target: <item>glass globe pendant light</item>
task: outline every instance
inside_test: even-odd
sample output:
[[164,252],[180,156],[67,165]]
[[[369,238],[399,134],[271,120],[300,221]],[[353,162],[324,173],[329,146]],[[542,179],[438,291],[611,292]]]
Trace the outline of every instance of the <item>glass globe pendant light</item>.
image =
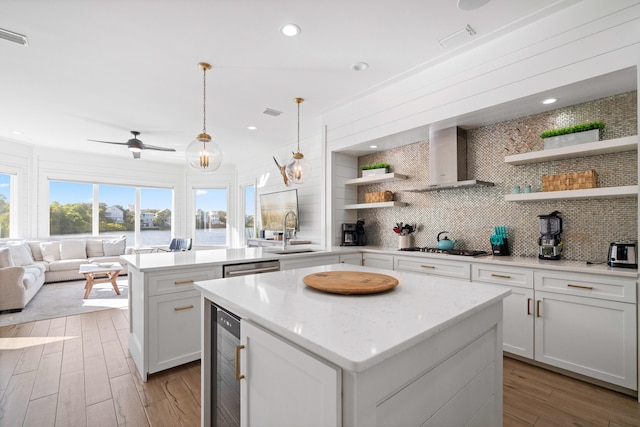
[[188,146],[186,150],[186,160],[191,168],[201,173],[208,174],[218,169],[222,161],[222,152],[217,143],[213,142],[210,135],[206,131],[206,72],[211,69],[211,65],[207,63],[202,62],[197,65],[203,70],[203,130]]
[[298,127],[297,131],[298,135],[297,142],[297,152],[293,153],[293,158],[286,166],[286,174],[289,180],[294,183],[299,184],[303,183],[307,178],[311,176],[311,163],[306,159],[304,159],[304,155],[300,152],[299,144],[300,136],[300,104],[305,100],[302,98],[294,98],[294,102],[298,103]]

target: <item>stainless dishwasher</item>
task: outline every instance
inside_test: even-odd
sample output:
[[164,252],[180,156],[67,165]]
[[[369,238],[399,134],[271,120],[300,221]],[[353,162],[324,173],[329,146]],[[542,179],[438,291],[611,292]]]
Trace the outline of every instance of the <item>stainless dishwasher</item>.
[[246,275],[249,275],[262,273],[278,271],[280,270],[280,264],[278,260],[271,261],[259,261],[247,263],[240,263],[223,265],[223,278],[228,278]]

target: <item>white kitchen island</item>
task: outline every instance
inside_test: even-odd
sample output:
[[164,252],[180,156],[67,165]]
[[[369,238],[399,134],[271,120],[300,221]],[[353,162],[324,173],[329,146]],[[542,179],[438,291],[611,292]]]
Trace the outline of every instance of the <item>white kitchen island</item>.
[[[240,318],[240,341],[236,349],[241,401],[241,425],[280,426],[422,426],[463,425],[502,426],[502,301],[510,291],[498,286],[477,284],[451,279],[341,264],[249,276],[196,282],[195,286],[202,294],[203,312],[202,402],[204,426],[212,425],[211,417],[215,412],[215,391],[211,388],[212,363],[215,371],[215,339],[211,334],[216,322],[213,303]],[[367,271],[390,275],[398,279],[399,285],[391,291],[372,295],[338,295],[325,293],[308,287],[302,282],[303,277],[314,272],[338,270]]]

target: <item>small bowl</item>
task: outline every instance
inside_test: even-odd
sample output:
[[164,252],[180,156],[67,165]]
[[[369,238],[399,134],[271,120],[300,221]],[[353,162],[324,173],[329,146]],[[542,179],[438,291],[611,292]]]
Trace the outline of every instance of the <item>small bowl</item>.
[[112,263],[98,263],[96,264],[100,267],[110,267],[114,264]]

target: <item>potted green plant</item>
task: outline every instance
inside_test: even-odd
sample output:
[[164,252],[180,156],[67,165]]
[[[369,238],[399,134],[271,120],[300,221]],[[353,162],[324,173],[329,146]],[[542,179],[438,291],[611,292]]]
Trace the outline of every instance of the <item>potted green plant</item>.
[[366,165],[361,166],[360,168],[362,171],[362,177],[373,175],[384,174],[388,173],[390,166],[387,162],[379,162],[378,163],[374,163]]
[[601,121],[593,121],[557,129],[547,130],[541,133],[540,137],[544,139],[544,148],[547,149],[556,148],[589,142],[595,142],[600,140],[600,131],[605,127],[605,123]]

